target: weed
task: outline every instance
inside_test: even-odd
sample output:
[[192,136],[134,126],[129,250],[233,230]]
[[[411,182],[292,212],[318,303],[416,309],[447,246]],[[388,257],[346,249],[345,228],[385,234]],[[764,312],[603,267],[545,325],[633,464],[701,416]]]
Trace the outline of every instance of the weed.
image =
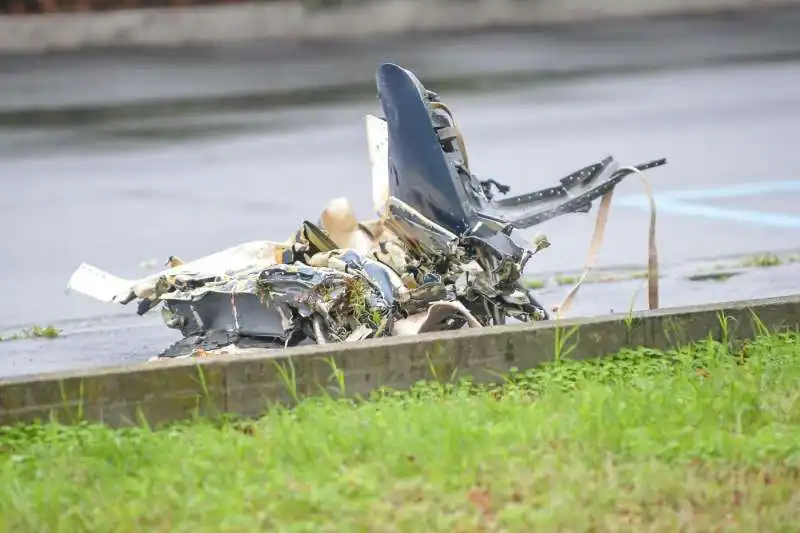
[[751,257],[747,259],[743,262],[743,266],[748,267],[767,267],[778,266],[782,264],[781,259],[775,254],[765,254],[761,255],[756,255]]
[[524,281],[524,286],[529,289],[536,290],[544,288],[546,285],[545,281],[536,279],[530,279]]
[[339,369],[334,358],[332,357],[326,357],[325,360],[332,372],[331,378],[334,379],[337,385],[339,393],[342,397],[346,395],[346,388],[345,375],[343,371]]
[[52,325],[47,326],[34,326],[29,329],[25,329],[6,337],[0,337],[0,342],[5,341],[12,341],[16,340],[40,338],[43,339],[54,339],[60,336],[64,332]]
[[578,282],[579,276],[558,275],[555,278],[556,283],[559,285],[573,285]]
[[268,281],[260,279],[256,280],[256,293],[259,298],[259,301],[263,304],[269,304],[275,294],[275,291],[272,284]]
[[570,330],[564,333],[560,325],[556,324],[554,340],[555,344],[554,349],[554,358],[556,362],[560,362],[564,360],[574,351],[577,346],[577,341],[568,346],[567,341],[578,333],[579,327],[578,325],[573,326]]
[[51,325],[44,327],[34,326],[30,332],[30,337],[43,338],[56,338],[61,334],[61,330],[58,329]]
[[[589,284],[598,283],[611,283],[639,279],[647,279],[647,272],[639,271],[626,273],[589,275],[583,282]],[[573,285],[577,283],[580,278],[579,276],[561,275],[556,275],[555,280],[558,285]]]
[[[293,359],[291,357],[286,359],[286,365],[281,364],[277,361],[273,362],[279,374],[281,381],[295,403],[299,402],[298,386],[296,372]],[[288,365],[288,371],[286,368]]]
[[344,299],[347,312],[353,315],[357,320],[361,321],[369,315],[368,311],[369,307],[368,298],[370,288],[366,280],[359,276],[356,276],[345,281]]

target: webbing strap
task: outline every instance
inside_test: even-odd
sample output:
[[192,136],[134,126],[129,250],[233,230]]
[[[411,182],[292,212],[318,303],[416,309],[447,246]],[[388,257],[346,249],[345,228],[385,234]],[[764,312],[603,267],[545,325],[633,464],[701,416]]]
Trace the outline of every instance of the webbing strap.
[[[555,309],[556,318],[562,318],[563,314],[569,311],[579,290],[596,261],[597,254],[603,241],[614,190],[613,188],[603,196],[600,204],[593,234],[583,272],[577,283],[569,292],[560,306]],[[634,167],[624,167],[635,172],[644,184],[650,207],[650,216],[648,236],[648,300],[649,310],[657,309],[659,305],[659,278],[658,259],[656,239],[656,209],[651,187],[648,181],[639,170]]]

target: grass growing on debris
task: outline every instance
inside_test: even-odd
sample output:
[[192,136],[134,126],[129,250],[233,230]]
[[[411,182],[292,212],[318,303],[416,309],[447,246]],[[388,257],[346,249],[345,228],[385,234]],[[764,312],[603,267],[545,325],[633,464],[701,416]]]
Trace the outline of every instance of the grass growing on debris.
[[629,352],[598,363],[560,363],[540,371],[513,375],[503,387],[421,385],[409,393],[386,393],[369,404],[322,399],[306,401],[294,410],[278,410],[252,425],[197,423],[154,432],[144,429],[116,431],[97,426],[70,428],[29,425],[0,432],[0,524],[4,531],[290,531],[586,531],[673,531],[684,530],[795,531],[800,515],[800,345],[797,333],[764,337],[733,352],[712,341],[666,355],[644,350]]

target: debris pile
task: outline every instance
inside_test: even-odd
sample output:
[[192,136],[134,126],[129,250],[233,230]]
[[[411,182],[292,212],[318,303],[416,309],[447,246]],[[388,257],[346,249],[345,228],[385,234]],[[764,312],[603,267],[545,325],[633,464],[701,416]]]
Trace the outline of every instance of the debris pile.
[[138,314],[145,314],[159,305],[166,326],[179,330],[183,338],[159,355],[163,358],[233,352],[250,347],[280,349],[308,342],[323,344],[444,330],[505,324],[508,318],[524,322],[550,319],[549,314],[519,279],[530,258],[550,244],[543,236],[528,245],[516,232],[566,213],[588,213],[594,199],[607,196],[625,176],[665,164],[664,159],[633,167],[620,167],[611,156],[585,167],[545,189],[497,200],[494,193],[508,194],[509,188],[491,179],[481,180],[470,171],[464,140],[449,109],[408,70],[393,64],[382,64],[375,77],[384,117],[366,116],[376,220],[358,222],[346,198],[333,199],[316,222],[304,221],[294,236],[285,241],[247,242],[188,263],[171,256],[166,270],[140,280],[124,280],[84,263],[74,272],[68,287],[102,301],[127,304],[138,298]]

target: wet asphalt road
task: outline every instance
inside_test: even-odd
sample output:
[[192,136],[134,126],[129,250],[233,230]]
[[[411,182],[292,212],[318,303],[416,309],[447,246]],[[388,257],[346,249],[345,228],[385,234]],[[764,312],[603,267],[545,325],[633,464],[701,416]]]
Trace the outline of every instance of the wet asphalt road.
[[[0,58],[0,222],[4,230],[0,259],[0,334],[33,324],[56,323],[66,334],[53,341],[22,340],[0,343],[0,376],[144,360],[178,338],[161,324],[159,316],[135,317],[135,308],[101,304],[63,291],[68,278],[82,260],[127,278],[148,274],[142,263],[175,254],[190,259],[245,240],[286,238],[304,218],[315,218],[332,196],[347,195],[361,217],[371,217],[368,166],[363,115],[379,112],[373,82],[374,69],[380,61],[395,61],[415,71],[454,111],[466,138],[474,172],[511,185],[513,194],[540,187],[611,152],[626,165],[666,156],[670,164],[647,174],[657,194],[659,255],[665,266],[661,304],[666,306],[796,293],[798,264],[755,270],[723,282],[686,282],[683,275],[723,256],[800,248],[800,154],[795,146],[800,123],[800,10],[745,17],[668,21],[399,40],[348,45],[307,46],[269,45],[147,51],[121,50]],[[645,264],[648,213],[643,207],[642,186],[634,177],[618,188],[598,266],[625,268]],[[547,233],[553,245],[528,265],[529,275],[581,269],[594,223],[594,213],[561,217],[536,229]],[[574,307],[573,316],[627,310],[641,282],[585,285]],[[555,287],[542,292],[547,304],[557,304],[569,288]],[[646,306],[641,290],[634,307]]]

